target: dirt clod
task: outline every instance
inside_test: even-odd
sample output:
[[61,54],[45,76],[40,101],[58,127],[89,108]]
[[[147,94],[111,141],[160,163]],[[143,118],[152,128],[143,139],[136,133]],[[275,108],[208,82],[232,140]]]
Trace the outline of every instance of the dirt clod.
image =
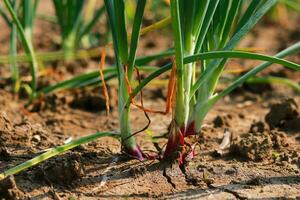
[[4,143],[0,140],[0,160],[7,160],[9,159],[11,154],[10,153]]
[[245,90],[255,94],[263,94],[264,92],[272,90],[271,84],[268,83],[264,84],[246,83],[245,84],[244,82],[243,87]]
[[63,157],[59,157],[54,159],[49,162],[44,164],[41,168],[41,170],[38,175],[41,173],[44,180],[49,181],[56,184],[63,185],[69,185],[80,178],[84,175],[84,167],[79,156],[75,154],[67,154],[67,155]]
[[273,130],[269,132],[273,145],[273,148],[276,149],[283,149],[284,147],[288,147],[290,142],[288,140],[288,138],[287,138],[285,133],[280,131],[274,130]]
[[231,147],[230,152],[238,155],[252,161],[259,161],[271,159],[273,150],[278,150],[283,149],[289,146],[290,142],[285,133],[277,130],[269,130],[267,126],[262,122],[255,122],[251,125],[250,132],[245,134],[238,138],[234,139],[233,144]]
[[261,121],[257,121],[259,122],[254,122],[251,126],[249,131],[250,133],[254,133],[268,131],[269,129],[268,125]]
[[284,125],[283,129],[287,131],[298,132],[300,131],[300,117],[287,121],[286,122]]
[[271,152],[272,146],[272,141],[270,135],[265,132],[263,133],[249,133],[247,134],[243,137],[238,139],[236,143],[232,145],[231,152],[252,161],[261,161],[266,158],[268,158],[271,156],[272,150]]
[[38,112],[48,110],[50,110],[54,112],[57,111],[59,111],[59,108],[63,107],[67,102],[68,104],[69,96],[67,95],[65,95],[58,93],[54,94],[52,94],[44,96],[43,96],[39,99],[35,101],[30,105],[29,104],[28,110],[32,112]]
[[132,176],[137,177],[146,173],[147,169],[143,166],[139,167],[131,168],[129,172]]
[[296,103],[293,99],[288,99],[279,103],[272,105],[269,112],[266,116],[265,119],[271,128],[279,127],[283,127],[286,123],[288,121],[290,121],[296,119],[299,115],[298,107]]
[[20,199],[24,199],[24,193],[18,189],[17,185],[16,184],[15,180],[13,176],[10,176],[4,179],[5,180],[0,181],[0,199],[15,200]]
[[291,163],[289,164],[294,164],[298,166],[299,169],[300,165],[300,153],[296,151],[290,151],[288,152],[284,152],[279,155],[277,161],[276,159],[276,163],[280,165],[281,164],[284,162]]
[[73,100],[72,99],[69,105],[71,106],[69,107],[95,112],[105,110],[106,106],[105,105],[105,98],[101,90],[99,91],[91,91],[83,90],[81,91],[77,91],[77,93],[75,93]]
[[227,115],[221,116],[220,115],[216,117],[213,121],[214,127],[217,128],[224,127],[228,127],[230,126],[230,122],[229,122],[232,117],[231,115]]
[[7,116],[5,112],[1,112],[0,115],[0,133],[6,131],[10,131],[12,128],[12,124],[8,117]]

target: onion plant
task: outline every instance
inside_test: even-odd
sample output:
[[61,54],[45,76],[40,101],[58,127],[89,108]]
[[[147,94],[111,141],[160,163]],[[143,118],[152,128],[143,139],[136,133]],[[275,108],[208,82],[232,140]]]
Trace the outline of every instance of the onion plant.
[[[11,29],[10,36],[9,60],[11,72],[11,77],[13,84],[13,90],[16,94],[18,92],[21,84],[18,65],[16,60],[17,52],[17,35],[18,37],[17,27],[15,21],[9,19],[9,13],[5,12],[5,10],[0,6],[0,13],[10,29]],[[35,14],[37,9],[37,7],[39,0],[31,1],[23,0],[18,3],[16,0],[11,0],[10,2],[14,12],[15,12],[16,16],[19,10],[21,11],[19,16],[18,17],[24,31],[24,34],[28,42],[28,43],[32,45],[32,32],[34,25]]]
[[300,1],[298,0],[279,0],[279,3],[283,4],[292,9],[296,11],[300,12]]
[[[225,95],[270,64],[271,63],[264,64],[250,71],[237,80],[220,94],[216,94],[215,90],[228,58],[233,57],[263,60],[282,64],[294,69],[299,70],[299,66],[289,62],[273,57],[250,53],[233,51],[239,42],[271,7],[275,5],[276,0],[271,0],[263,1],[253,0],[247,3],[247,8],[243,13],[241,18],[237,18],[240,7],[244,2],[241,0],[211,0],[201,1],[193,0],[189,1],[179,0],[171,0],[170,5],[174,42],[176,70],[176,96],[175,107],[169,137],[164,155],[164,159],[173,158],[173,154],[180,155],[180,163],[183,164],[186,156],[194,151],[188,152],[184,152],[184,138],[190,136],[196,135],[200,133],[202,124],[206,115],[215,103]],[[133,71],[136,46],[138,39],[138,32],[144,7],[136,12],[135,21],[140,23],[134,23],[131,45],[128,52],[128,46],[124,12],[124,1],[112,1],[106,0],[105,3],[107,9],[112,31],[118,72],[119,88],[119,106],[121,133],[123,140],[129,138],[134,140],[131,134],[128,118],[129,109],[132,97],[138,93],[146,84],[165,70],[171,66],[169,65],[157,70],[147,77],[132,93],[128,94],[128,86],[126,82],[126,75],[130,81]],[[296,53],[299,49],[299,43],[287,51],[289,53]],[[126,144],[131,149],[139,150],[135,142]],[[196,76],[196,66],[201,68],[200,76]],[[196,64],[196,60],[203,60],[200,66]],[[140,158],[141,153],[134,153],[132,154]],[[138,9],[140,4],[144,4],[144,1],[138,1]]]
[[122,0],[104,0],[111,29],[113,38],[114,48],[118,78],[118,97],[119,121],[122,143],[124,146],[125,151],[141,160],[143,159],[143,155],[139,147],[136,143],[134,137],[132,137],[132,132],[129,121],[130,105],[125,105],[127,101],[130,97],[128,85],[127,81],[131,80],[133,71],[135,66],[136,56],[137,47],[140,33],[140,30],[146,2],[146,0],[139,0],[136,7],[135,17],[134,18],[132,31],[130,45],[128,44],[127,35],[127,31],[125,19],[125,2]]
[[[279,0],[278,3],[278,4],[286,7],[287,9],[292,10],[298,12],[300,12],[300,1],[298,0]],[[280,15],[280,13],[277,13],[277,15]]]
[[[11,30],[10,34],[9,55],[9,62],[10,66],[11,78],[13,85],[13,92],[16,93],[17,93],[20,87],[20,78],[18,65],[15,58],[17,54],[17,28],[15,24],[12,20],[9,19],[8,15],[4,10],[2,7],[2,5],[0,5],[0,13],[7,25]],[[14,0],[10,2],[15,12],[17,11],[17,5],[16,0]]]
[[86,5],[84,0],[53,0],[53,4],[55,9],[57,20],[59,24],[61,33],[61,37],[62,41],[61,41],[65,56],[65,59],[69,59],[75,52],[75,51],[83,41],[84,38],[89,34],[96,24],[104,12],[104,7],[100,7],[95,9],[95,1],[88,1],[85,11],[85,5]]
[[20,17],[19,17],[21,22],[24,29],[24,32],[27,39],[31,44],[32,42],[32,38],[34,23],[36,15],[37,7],[39,3],[40,0],[36,0],[30,1],[26,0],[22,0],[20,3],[21,13]]
[[[244,2],[241,0],[208,0],[202,1],[192,0],[188,1],[180,0],[171,0],[170,6],[175,47],[176,65],[176,77],[177,81],[175,111],[170,133],[164,156],[165,158],[172,157],[171,154],[179,154],[181,165],[188,155],[193,155],[193,147],[189,152],[185,152],[184,138],[190,136],[196,135],[200,133],[204,118],[212,107],[220,98],[229,93],[232,89],[245,81],[245,77],[236,80],[233,85],[228,87],[221,93],[217,94],[215,90],[226,63],[229,59],[225,58],[230,54],[237,56],[243,55],[239,52],[230,52],[235,48],[238,43],[270,8],[276,4],[276,0],[268,0],[264,1],[254,0],[248,2],[247,8],[242,14],[240,18],[237,18],[240,7]],[[184,58],[188,56],[196,56],[200,53],[208,53],[212,51],[218,51],[223,59],[213,59],[202,61],[199,65],[196,62],[184,63]],[[247,75],[253,76],[264,67],[259,68],[255,68],[256,71],[251,70]],[[196,76],[196,67],[201,67],[200,76]],[[251,59],[255,57],[249,54],[244,57]]]
[[[13,66],[12,69],[12,77],[18,89],[19,79],[19,75],[18,70],[14,56],[16,55],[17,51],[16,47],[16,43],[17,35],[16,30],[18,30],[18,34],[22,44],[26,53],[30,58],[31,62],[30,73],[31,71],[31,82],[30,87],[26,87],[28,91],[30,94],[30,98],[32,99],[34,98],[37,86],[37,74],[38,64],[33,47],[31,39],[28,32],[27,34],[26,31],[31,33],[32,23],[33,18],[31,15],[31,19],[27,19],[27,17],[23,16],[25,26],[23,25],[17,15],[16,8],[16,3],[18,2],[14,1],[4,0],[4,3],[8,11],[11,18],[10,22],[8,15],[6,18],[10,25],[12,29],[11,35],[10,52],[10,61],[13,61],[11,65]],[[24,3],[23,7],[25,7],[29,4],[28,1],[24,1],[21,3]],[[23,12],[29,12],[27,11],[29,10],[25,11]],[[39,1],[35,1],[36,3]]]
[[[249,58],[257,60],[266,61],[266,62],[253,68],[253,69],[243,75],[230,84],[227,88],[215,96],[212,103],[214,103],[218,100],[225,96],[244,82],[258,73],[263,70],[270,66],[274,63],[280,64],[294,70],[300,71],[300,65],[279,58],[281,58],[295,54],[300,52],[300,42],[297,43],[282,51],[273,57],[271,56],[266,56],[258,54],[248,53],[233,51],[221,51],[213,52],[201,53],[194,55],[185,57],[183,60],[184,64],[195,62],[199,60],[205,60],[225,58]],[[120,134],[113,132],[101,132],[86,136],[70,142],[66,144],[59,146],[39,155],[34,158],[9,169],[0,174],[0,180],[25,170],[46,160],[50,158],[58,155],[78,146],[103,137],[113,137],[118,139],[121,137]],[[137,95],[145,86],[155,78],[171,69],[173,63],[169,63],[157,70],[152,73],[148,76],[132,91],[131,96],[133,97]],[[125,106],[131,104],[130,98],[128,98]]]
[[[144,11],[146,0],[140,0],[137,5],[132,31],[130,47],[128,53],[128,45],[125,21],[125,11],[124,2],[119,0],[114,1],[104,0],[112,30],[116,60],[116,65],[119,85],[119,108],[120,130],[120,134],[112,132],[102,132],[84,137],[53,149],[6,171],[0,174],[0,180],[15,174],[41,162],[75,147],[99,138],[107,136],[118,138],[120,138],[125,149],[124,150],[131,155],[141,160],[145,158],[144,157],[139,147],[136,143],[134,137],[131,137],[131,130],[129,122],[129,118],[130,106],[126,106],[128,100],[130,99],[129,92],[126,81],[132,76],[133,69],[136,63],[136,53],[143,13]],[[74,83],[78,80],[74,81],[71,81],[61,85],[59,88],[69,84],[67,83]],[[145,58],[145,60],[150,60],[153,58]],[[83,76],[84,81],[87,78]]]
[[[63,60],[64,58],[64,52],[62,51],[52,51],[50,52],[37,52],[36,56],[38,60],[38,61],[45,62],[56,61]],[[69,58],[73,59],[86,59],[95,58],[99,57],[99,47],[94,47],[96,48],[77,50],[72,57]],[[141,30],[140,35],[143,35],[151,32],[156,30],[164,28],[170,24],[170,17],[167,17],[163,19],[146,27],[145,27]],[[30,62],[31,61],[30,57],[27,56],[23,54],[18,54],[15,58],[14,60],[18,63]],[[0,56],[0,64],[6,64],[10,63],[10,56],[6,56],[2,55],[4,56]],[[4,13],[3,17],[6,22],[7,20],[9,25],[10,21]],[[3,10],[0,3],[0,15],[2,15],[3,14]],[[112,43],[108,43],[105,47],[110,47]],[[143,60],[147,59],[149,58],[143,58],[145,59]],[[56,23],[56,19],[55,22],[53,23]],[[154,56],[149,56],[152,57]]]
[[293,11],[299,13],[300,11],[300,1],[298,0],[278,0],[278,1],[277,5],[272,8],[269,13],[269,18],[273,21],[280,24],[285,27],[291,27],[291,24],[289,18],[293,16]]

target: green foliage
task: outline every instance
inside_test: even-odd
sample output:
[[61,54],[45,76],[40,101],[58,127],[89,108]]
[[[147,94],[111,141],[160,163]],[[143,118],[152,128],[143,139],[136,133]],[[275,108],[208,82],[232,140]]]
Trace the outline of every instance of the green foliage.
[[[23,45],[25,51],[31,59],[31,69],[30,67],[31,75],[31,91],[30,98],[32,99],[34,98],[37,86],[37,75],[38,65],[34,50],[31,41],[26,35],[24,28],[21,23],[16,13],[16,12],[12,6],[11,2],[8,0],[4,0],[4,2],[9,13],[12,19],[12,21],[15,25],[18,31],[22,45]],[[11,54],[14,55],[16,54],[16,36],[12,36],[14,37],[12,41],[11,42]],[[18,73],[16,65],[16,63],[14,63],[13,78],[14,79],[18,78],[19,75],[16,73]],[[16,80],[16,83],[20,81]]]
[[146,0],[139,0],[136,7],[135,14],[132,31],[130,45],[128,44],[127,35],[127,29],[125,21],[125,4],[123,0],[115,0],[113,1],[107,0],[104,1],[107,10],[108,16],[112,33],[114,48],[116,63],[118,79],[118,93],[119,101],[118,101],[120,129],[122,141],[126,151],[139,159],[143,159],[143,156],[132,135],[131,130],[129,119],[130,106],[125,106],[128,99],[130,99],[129,89],[127,83],[127,79],[130,81],[133,69],[135,65],[136,57],[137,46],[139,38],[142,20],[145,8]]
[[[175,113],[173,121],[177,124],[170,132],[169,140],[166,149],[165,157],[169,157],[169,152],[176,152],[179,146],[183,145],[180,138],[189,135],[194,135],[199,133],[204,119],[208,112],[219,99],[230,92],[248,79],[254,76],[272,63],[278,63],[299,71],[299,65],[290,66],[286,61],[274,57],[233,51],[239,42],[255,25],[277,2],[276,0],[269,0],[263,1],[253,0],[248,3],[241,0],[217,0],[197,1],[171,0],[171,11],[176,61],[176,76],[177,80]],[[216,94],[215,90],[221,76],[228,60],[230,57],[237,57],[247,59],[257,59],[271,62],[256,67],[241,77],[236,80],[227,88],[219,94]],[[299,43],[287,50],[290,53],[295,53],[299,51]],[[201,69],[200,75],[196,76],[196,69],[198,65]],[[194,61],[203,60],[199,65]],[[246,6],[245,10],[241,9],[242,5]],[[185,62],[185,58],[192,61]]]
[[[95,1],[93,0],[87,1],[89,2],[85,4],[85,0],[53,0],[53,4],[55,8],[56,15],[58,23],[60,27],[61,35],[62,42],[61,43],[65,55],[65,59],[70,59],[75,52],[75,51],[83,41],[84,38],[89,34],[105,11],[105,7],[94,8]],[[87,13],[91,16],[85,18],[83,13]],[[89,5],[85,7],[84,5],[88,4]],[[89,4],[93,4],[90,7]]]
[[[128,27],[126,23],[125,0],[104,0],[105,7],[112,35],[115,58],[115,65],[104,70],[106,80],[117,77],[118,81],[118,105],[120,128],[120,134],[106,132],[84,137],[51,150],[33,159],[0,174],[0,179],[18,172],[77,146],[104,136],[116,137],[120,139],[125,151],[142,160],[144,156],[136,143],[132,133],[129,119],[131,100],[149,83],[160,75],[170,70],[173,63],[169,63],[161,67],[147,67],[143,66],[152,61],[168,56],[175,55],[176,67],[176,104],[173,122],[176,124],[175,131],[171,130],[166,150],[177,153],[181,144],[181,137],[187,136],[187,128],[192,136],[200,132],[203,120],[215,103],[245,82],[268,82],[284,83],[299,91],[299,85],[288,80],[274,77],[256,78],[255,75],[275,63],[300,72],[300,65],[283,59],[284,57],[300,52],[300,42],[297,43],[273,56],[269,56],[258,54],[238,51],[234,51],[238,43],[277,2],[276,0],[253,0],[249,1],[237,0],[205,0],[201,1],[195,0],[170,0],[170,10],[174,43],[174,48],[154,55],[148,55],[142,58],[136,58],[138,43],[141,33],[141,28],[146,4],[146,0],[139,0],[136,5],[133,20],[131,38],[128,38]],[[63,44],[66,55],[73,54],[84,35],[88,34],[103,12],[104,7],[96,10],[93,20],[88,20],[88,23],[83,22],[82,14],[84,5],[82,0],[53,0],[62,33]],[[222,75],[227,63],[230,58],[251,59],[265,62],[253,68],[244,74],[235,78],[223,91],[216,93],[216,87]],[[59,90],[99,83],[99,72],[90,72],[42,89],[37,94],[54,92]],[[33,63],[32,72],[32,87],[35,92],[36,82],[36,64],[35,54],[22,26],[9,0],[3,0],[9,11],[18,30],[25,49]],[[133,71],[135,67],[141,70],[151,72],[130,94],[127,81],[132,81]],[[16,55],[14,42],[11,48],[12,55]],[[148,131],[148,135],[153,139],[152,133]],[[9,23],[9,17],[3,18]]]
[[[10,36],[9,60],[11,72],[11,77],[13,84],[13,90],[16,94],[18,92],[21,86],[21,82],[19,72],[19,68],[17,62],[15,58],[17,55],[17,47],[18,31],[20,32],[20,26],[24,34],[20,33],[21,36],[20,37],[23,44],[24,45],[26,41],[21,37],[25,36],[28,44],[32,47],[32,32],[34,25],[35,14],[39,0],[29,1],[25,0],[21,0],[19,4],[16,0],[9,0],[11,1],[4,2],[8,12],[7,12],[0,6],[0,13],[8,26],[11,29]],[[35,82],[33,75],[35,75],[36,67],[37,69],[36,63],[32,60],[31,74],[33,78],[32,79],[31,87],[32,87],[31,91],[34,91],[36,86]],[[28,48],[24,47],[26,52],[30,58],[35,57],[29,54],[31,54]],[[18,16],[17,14],[19,9],[23,12]],[[19,26],[16,24],[18,19]],[[11,15],[12,20],[11,20],[9,15]],[[33,97],[33,94],[30,95]],[[9,8],[7,6],[11,6]]]

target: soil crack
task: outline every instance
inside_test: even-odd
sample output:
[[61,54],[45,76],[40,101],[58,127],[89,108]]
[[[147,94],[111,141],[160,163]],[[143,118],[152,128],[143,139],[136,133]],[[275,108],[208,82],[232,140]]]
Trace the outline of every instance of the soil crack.
[[240,196],[241,195],[237,194],[239,193],[233,190],[228,189],[224,189],[223,191],[231,194],[235,196],[237,199],[241,200],[245,200],[248,198],[244,197]]
[[172,178],[168,175],[167,176],[166,169],[163,169],[163,175],[167,180],[168,183],[175,189],[176,189],[176,185],[172,182]]

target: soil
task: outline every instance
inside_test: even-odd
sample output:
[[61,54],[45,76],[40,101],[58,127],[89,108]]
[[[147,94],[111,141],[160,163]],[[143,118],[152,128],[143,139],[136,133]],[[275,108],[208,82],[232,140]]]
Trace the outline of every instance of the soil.
[[[300,95],[286,86],[274,85],[257,86],[244,85],[219,102],[208,115],[203,126],[195,158],[189,161],[183,170],[175,163],[167,168],[154,158],[142,162],[131,158],[121,152],[120,144],[117,140],[107,137],[80,146],[62,155],[56,157],[0,182],[0,199],[197,199],[300,199]],[[107,130],[111,131],[118,130],[117,109],[112,109],[108,118],[105,113],[105,99],[100,88],[84,88],[47,95],[39,99],[29,106],[25,107],[26,99],[17,99],[7,88],[5,81],[0,90],[0,168],[1,172],[25,161],[55,146],[62,145],[66,141],[97,132]],[[295,27],[286,29],[267,21],[259,26],[241,43],[241,47],[256,46],[267,49],[266,53],[274,53],[295,41],[299,41],[299,25],[295,19]],[[59,80],[59,76],[65,77],[98,68],[96,61],[81,61],[70,65],[73,70],[53,64],[48,66],[56,72],[46,85]],[[158,147],[163,149],[167,139],[167,133],[171,115],[166,116],[149,114],[152,122],[149,129],[156,138]],[[145,91],[145,107],[164,110],[166,89],[164,86],[149,87]],[[167,35],[156,33],[150,37],[144,37],[141,46],[146,49],[141,54],[164,49],[171,45]],[[137,134],[137,140],[143,150],[150,155],[157,151],[157,147],[145,132]],[[131,117],[133,131],[140,130],[147,122],[142,112],[133,107]],[[300,74],[276,66],[263,73],[287,77],[299,82]],[[230,143],[226,152],[221,154],[214,153],[219,149],[225,130],[231,132]],[[116,90],[112,84],[109,90],[112,108],[116,108]],[[251,67],[257,62],[236,60],[232,62]],[[300,58],[299,54],[290,58],[299,64]],[[5,76],[8,71],[0,70],[1,76]],[[1,38],[1,44],[6,42]],[[1,53],[6,51],[2,48]]]

